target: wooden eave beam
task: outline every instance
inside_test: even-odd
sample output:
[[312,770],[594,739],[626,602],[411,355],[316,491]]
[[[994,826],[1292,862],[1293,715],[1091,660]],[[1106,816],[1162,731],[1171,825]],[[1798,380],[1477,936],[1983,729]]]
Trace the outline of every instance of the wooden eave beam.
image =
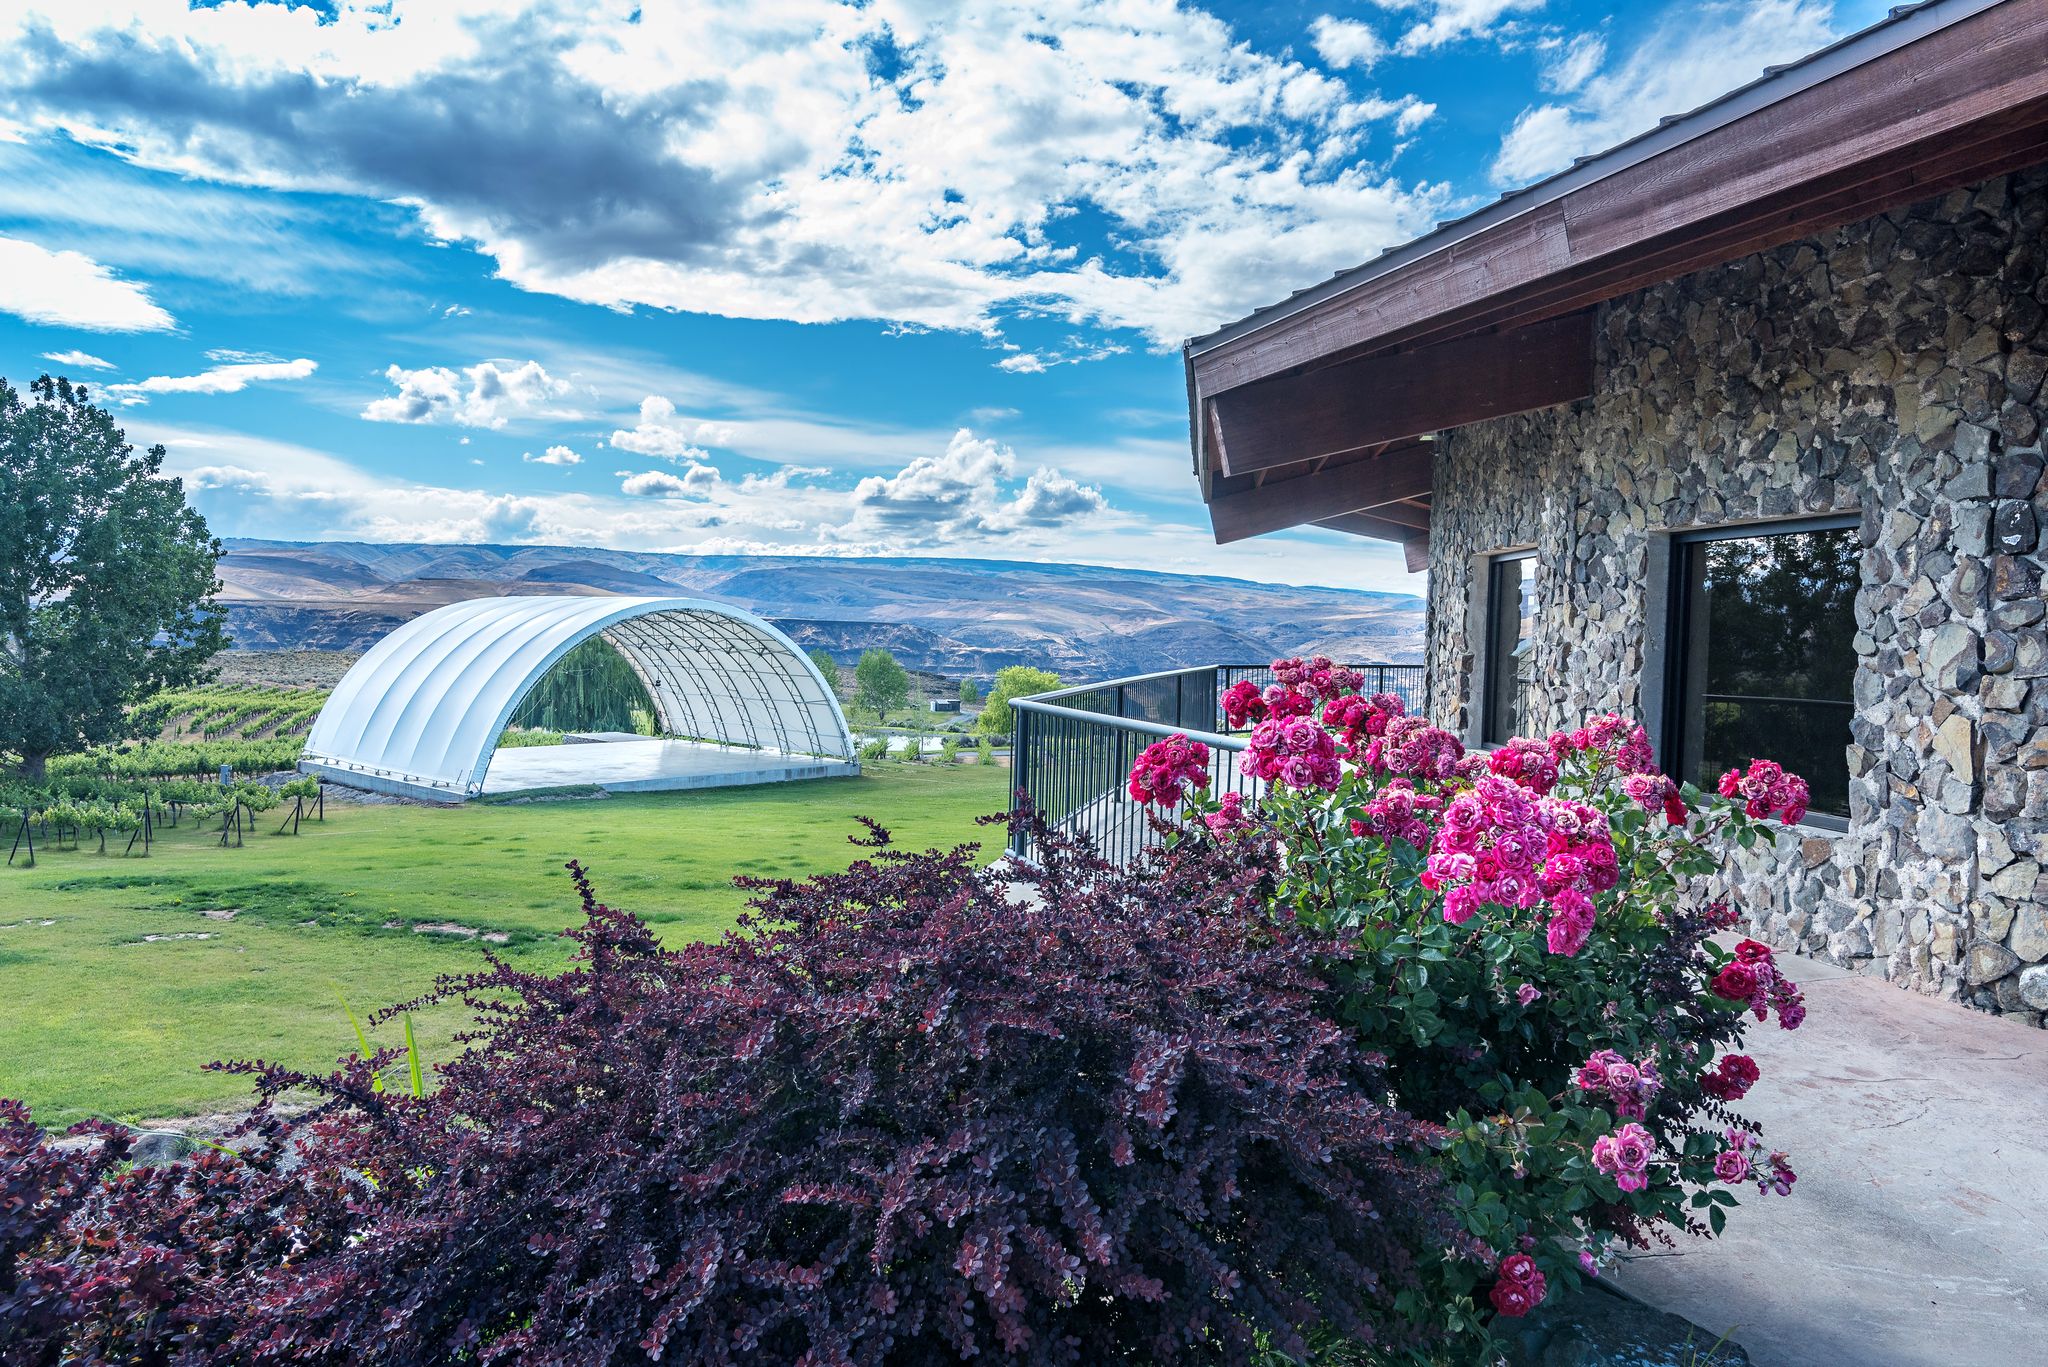
[[1588,311],[1505,333],[1483,335],[1418,350],[1329,366],[1231,389],[1211,400],[1218,470],[1234,477],[1587,397],[1593,386],[1592,315]]
[[1373,514],[1355,513],[1319,521],[1316,525],[1373,539],[1395,542],[1403,547],[1405,567],[1411,574],[1428,570],[1430,561],[1428,529],[1416,530],[1384,520]]
[[2048,109],[2048,0],[2008,0],[1325,300],[1188,359],[1193,393],[1212,400],[1237,387],[1312,365],[1384,349],[1452,326],[1482,327],[1518,295],[1581,273],[1587,277],[1585,292],[1553,297],[1551,311],[1574,308],[2031,162]]
[[1214,495],[1208,504],[1217,543],[1231,542],[1343,514],[1397,504],[1429,492],[1433,451],[1427,442],[1392,449],[1376,457],[1310,475],[1273,481],[1239,492]]

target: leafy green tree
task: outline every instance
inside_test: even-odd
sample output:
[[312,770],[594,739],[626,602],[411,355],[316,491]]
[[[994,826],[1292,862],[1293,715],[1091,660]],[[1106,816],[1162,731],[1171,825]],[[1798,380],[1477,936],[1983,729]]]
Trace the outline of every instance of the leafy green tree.
[[890,708],[903,706],[909,700],[910,682],[908,674],[888,650],[877,648],[864,651],[855,669],[853,701],[856,707],[873,710],[880,721],[886,721],[886,713]]
[[16,754],[23,777],[40,781],[48,756],[120,738],[132,732],[126,709],[162,689],[200,682],[210,658],[228,643],[214,597],[220,587],[214,571],[224,550],[186,500],[180,481],[160,474],[166,450],[159,444],[138,455],[108,411],[89,403],[86,388],[45,376],[30,384],[30,401],[0,379],[0,601],[0,750]]
[[980,731],[996,735],[1010,735],[1014,725],[1010,700],[1049,691],[1060,687],[1061,680],[1056,674],[1029,666],[1009,666],[998,671],[978,723]]
[[959,688],[959,698],[963,705],[971,705],[979,702],[981,698],[980,690],[974,680],[970,678],[961,680]]
[[839,688],[839,676],[838,665],[828,651],[821,647],[813,647],[806,651],[807,657],[818,670],[829,688],[837,695]]

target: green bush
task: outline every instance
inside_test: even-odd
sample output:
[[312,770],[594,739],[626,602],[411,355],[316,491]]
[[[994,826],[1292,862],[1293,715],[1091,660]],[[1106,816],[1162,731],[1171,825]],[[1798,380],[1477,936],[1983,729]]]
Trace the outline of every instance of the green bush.
[[565,732],[541,728],[521,728],[509,727],[500,735],[496,748],[524,748],[558,746],[565,742]]
[[1006,737],[1012,734],[1014,725],[1010,702],[1013,698],[1029,696],[1057,689],[1061,682],[1059,676],[1048,671],[1026,666],[1010,666],[999,670],[988,696],[987,703],[978,720],[978,727],[984,733]]

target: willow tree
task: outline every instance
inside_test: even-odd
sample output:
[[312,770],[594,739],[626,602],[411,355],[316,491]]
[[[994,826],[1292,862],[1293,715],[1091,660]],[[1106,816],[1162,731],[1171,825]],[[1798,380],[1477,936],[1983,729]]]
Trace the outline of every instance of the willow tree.
[[107,411],[90,403],[85,387],[45,376],[31,383],[27,399],[0,378],[0,587],[0,753],[12,753],[24,778],[39,780],[49,756],[121,738],[130,732],[128,708],[160,690],[199,682],[211,657],[227,644],[214,596],[220,588],[215,569],[224,549],[186,500],[181,482],[160,473],[166,452],[160,444],[138,454]]

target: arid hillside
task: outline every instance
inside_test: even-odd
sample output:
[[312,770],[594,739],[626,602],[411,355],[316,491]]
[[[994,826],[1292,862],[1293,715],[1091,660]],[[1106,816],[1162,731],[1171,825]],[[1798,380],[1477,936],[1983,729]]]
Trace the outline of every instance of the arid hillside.
[[1421,598],[1082,566],[943,559],[685,556],[560,547],[233,541],[221,568],[232,633],[242,650],[360,651],[408,617],[460,599],[493,594],[660,594],[710,598],[768,617],[803,646],[822,646],[844,660],[871,646],[887,647],[908,666],[954,676],[987,675],[1013,662],[1042,665],[1071,678],[1110,677],[1187,664],[1257,660],[1318,649],[1353,660],[1413,661],[1419,657],[1423,607]]

